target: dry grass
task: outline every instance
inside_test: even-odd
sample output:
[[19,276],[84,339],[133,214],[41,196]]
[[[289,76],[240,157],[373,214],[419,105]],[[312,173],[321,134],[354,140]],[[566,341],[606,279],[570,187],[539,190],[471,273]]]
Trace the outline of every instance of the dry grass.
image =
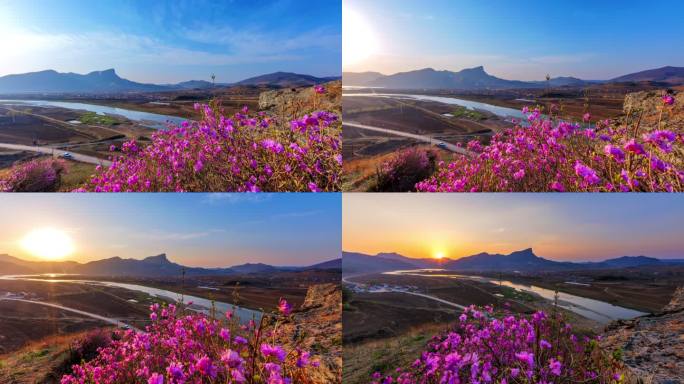
[[81,187],[84,183],[88,181],[95,172],[96,165],[73,161],[69,161],[66,173],[62,175],[60,187],[60,192],[68,192]]
[[350,384],[366,384],[370,381],[370,377],[374,372],[389,373],[398,367],[405,367],[410,365],[414,360],[418,358],[432,336],[444,332],[447,328],[446,324],[426,324],[414,328],[399,336],[381,340],[374,340],[359,344],[345,345],[344,350],[344,356],[343,382]]
[[0,355],[0,383],[7,384],[32,384],[36,383],[45,384],[59,383],[61,376],[59,372],[70,356],[70,348],[74,340],[86,335],[91,331],[86,331],[78,333],[51,336],[37,342],[32,343],[17,351],[4,355]]

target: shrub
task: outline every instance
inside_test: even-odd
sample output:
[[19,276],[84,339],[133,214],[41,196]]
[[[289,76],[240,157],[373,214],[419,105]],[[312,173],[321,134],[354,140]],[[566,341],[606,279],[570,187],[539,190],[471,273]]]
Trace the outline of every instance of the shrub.
[[371,189],[371,191],[382,192],[398,192],[415,191],[415,187],[418,182],[425,179],[433,174],[436,168],[436,154],[430,150],[423,150],[415,148],[412,148],[403,150],[381,165],[376,174],[376,183]]
[[0,180],[0,191],[7,192],[55,192],[60,188],[62,174],[66,172],[66,164],[63,160],[49,158],[45,159],[36,159],[19,164],[10,169],[8,174]]
[[341,135],[341,125],[336,114],[324,111],[314,112],[284,125],[263,113],[249,116],[247,108],[231,117],[226,117],[214,106],[196,104],[196,108],[202,112],[202,119],[197,122],[186,122],[180,126],[169,126],[168,130],[156,132],[152,137],[151,143],[144,147],[134,140],[124,143],[121,149],[122,155],[114,158],[110,168],[99,168],[83,191],[109,192],[130,191],[194,191],[215,192],[302,191],[339,191],[342,157],[340,149]]
[[610,355],[600,350],[596,341],[585,337],[579,338],[571,332],[571,326],[558,314],[548,315],[541,311],[528,318],[507,313],[501,318],[495,318],[491,306],[480,310],[471,306],[459,317],[459,321],[448,333],[433,337],[420,357],[409,367],[397,369],[397,374],[383,377],[380,373],[373,374],[372,383],[378,384],[497,383],[505,384],[510,383],[618,383],[622,378],[620,373],[622,364]]
[[[673,97],[663,97],[658,123],[654,128],[643,132],[640,119],[630,124],[599,120],[592,128],[580,124],[558,120],[554,116],[544,117],[538,108],[533,111],[523,110],[527,117],[529,126],[518,125],[494,136],[489,145],[483,146],[477,141],[468,142],[468,149],[475,154],[471,157],[461,156],[448,164],[441,162],[434,176],[417,184],[417,190],[426,192],[447,191],[525,191],[529,192],[554,191],[684,191],[684,140],[682,126],[668,129],[664,118],[672,108]],[[588,123],[592,116],[585,114],[584,119]]]
[[73,366],[73,374],[63,376],[61,384],[122,384],[239,383],[261,384],[312,383],[307,374],[307,370],[318,365],[307,351],[294,347],[289,352],[275,342],[279,332],[279,320],[289,315],[291,307],[282,299],[279,308],[280,314],[271,315],[277,319],[272,327],[266,327],[266,313],[259,324],[252,321],[241,325],[238,319],[228,312],[225,319],[220,320],[203,314],[185,312],[172,304],[162,307],[156,304],[150,306],[152,323],[144,332],[126,331],[118,341],[114,341],[108,346],[100,349],[97,357],[89,362]]

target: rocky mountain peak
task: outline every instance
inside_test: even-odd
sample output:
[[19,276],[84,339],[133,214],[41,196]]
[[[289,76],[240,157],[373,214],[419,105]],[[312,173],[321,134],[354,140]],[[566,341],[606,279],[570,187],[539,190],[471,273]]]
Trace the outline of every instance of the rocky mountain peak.
[[169,261],[166,254],[164,253],[154,256],[146,257],[143,261],[151,263],[168,263]]
[[522,259],[533,258],[537,258],[537,257],[534,253],[532,248],[527,248],[522,250],[513,252],[508,256],[510,257]]

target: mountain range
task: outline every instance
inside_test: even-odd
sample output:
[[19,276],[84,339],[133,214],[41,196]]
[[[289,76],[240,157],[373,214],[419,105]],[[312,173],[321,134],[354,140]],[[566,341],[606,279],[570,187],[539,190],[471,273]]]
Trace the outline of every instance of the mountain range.
[[[465,90],[542,88],[548,86],[546,81],[523,81],[502,79],[489,74],[480,66],[455,72],[428,68],[388,75],[384,75],[377,72],[343,72],[343,84],[349,86],[359,86],[378,87],[394,89],[458,89]],[[665,86],[684,85],[684,67],[674,67],[668,66],[666,67],[634,73],[607,80],[585,80],[573,77],[561,77],[551,78],[547,83],[552,87],[575,86],[582,86],[605,83],[644,82],[654,82]]]
[[194,80],[173,84],[148,84],[131,81],[120,77],[113,68],[102,71],[95,71],[84,75],[73,73],[62,73],[52,70],[20,74],[7,75],[0,78],[0,94],[54,93],[90,93],[94,94],[109,93],[150,92],[159,92],[195,89],[207,89],[216,86],[220,87],[237,86],[302,87],[320,84],[339,79],[339,77],[325,77],[321,78],[308,75],[284,72],[279,72],[253,77],[234,83],[219,83],[215,85],[210,82],[201,80]]
[[342,263],[344,273],[379,272],[397,270],[436,268],[459,271],[497,271],[506,272],[553,271],[620,268],[661,265],[684,264],[684,259],[660,259],[644,256],[626,256],[604,260],[599,262],[562,262],[550,260],[536,255],[532,249],[528,248],[505,255],[499,254],[481,253],[453,260],[447,259],[438,260],[425,258],[421,259],[407,257],[396,253],[381,253],[374,255],[350,252],[343,252]]
[[341,265],[341,259],[336,259],[304,267],[285,267],[275,266],[259,263],[250,263],[223,268],[211,268],[187,267],[170,261],[165,253],[141,259],[126,259],[115,257],[84,263],[80,263],[72,261],[51,262],[45,261],[31,261],[25,260],[5,254],[0,254],[0,275],[23,274],[62,273],[96,276],[146,276],[150,277],[169,276],[180,276],[184,272],[188,276],[209,275],[221,275],[276,272],[281,271],[315,270],[326,269],[339,269]]

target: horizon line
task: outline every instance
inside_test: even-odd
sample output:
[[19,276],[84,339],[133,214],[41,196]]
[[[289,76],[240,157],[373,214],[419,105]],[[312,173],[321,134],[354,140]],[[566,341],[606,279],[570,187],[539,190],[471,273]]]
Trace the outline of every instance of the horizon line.
[[[46,69],[19,73],[11,73],[0,75],[0,79],[9,76],[16,76],[40,73],[45,72],[54,72],[60,74],[73,74],[83,76],[98,72],[102,72],[113,71],[117,76],[121,77],[119,73],[115,68],[109,68],[102,70],[92,70],[88,72],[82,73],[69,71],[65,72],[61,72],[51,68]],[[277,70],[277,71],[262,73],[247,77],[233,82],[223,83],[217,82],[216,85],[232,85],[245,80],[270,74],[283,73],[315,77],[321,79],[337,77],[342,77],[342,72],[337,75],[331,75],[319,76],[306,73]],[[211,81],[198,79],[194,78],[190,78],[189,80],[167,83],[143,83],[141,84],[164,85],[176,85],[180,83],[192,81],[205,81],[211,84]],[[122,79],[128,80],[136,82],[141,82],[142,80],[135,81],[122,77]]]
[[423,259],[456,261],[465,258],[478,255],[484,253],[490,255],[495,255],[508,256],[513,253],[528,250],[532,250],[533,254],[537,257],[552,261],[561,262],[572,262],[576,263],[580,262],[589,263],[597,263],[624,257],[645,257],[660,260],[684,260],[684,256],[680,256],[677,258],[667,258],[650,256],[642,254],[643,255],[625,255],[609,257],[599,261],[589,260],[563,260],[551,259],[540,256],[535,253],[532,247],[512,251],[507,254],[495,253],[490,253],[485,251],[456,258],[451,258],[446,256],[441,259],[438,259],[434,257],[417,257],[409,256],[396,252],[378,252],[374,254],[370,253],[355,251],[342,250],[342,253],[357,253],[373,257],[377,257],[381,254],[395,254],[407,258],[419,260]]
[[[393,76],[399,74],[414,72],[425,70],[432,70],[438,72],[444,72],[444,71],[457,73],[465,70],[481,68],[488,74],[492,76],[497,77],[486,71],[484,64],[472,67],[463,67],[460,69],[439,69],[429,66],[400,71],[388,74],[384,73],[379,70],[368,69],[362,70],[348,70],[342,69],[342,74],[347,73],[354,73],[358,74],[365,73],[378,73],[384,76]],[[663,69],[668,68],[684,68],[684,63],[683,66],[667,65],[644,69],[637,71],[615,76],[609,79],[584,79],[569,74],[567,75],[558,75],[550,78],[552,79],[556,78],[571,77],[586,81],[603,81],[610,80],[627,75],[646,71]],[[541,82],[546,81],[545,79],[537,80],[513,80],[501,77],[501,79],[505,80],[529,82]]]
[[4,251],[0,256],[7,256],[21,260],[30,262],[59,263],[70,262],[83,265],[93,262],[114,259],[143,261],[148,258],[162,256],[163,254],[169,262],[178,264],[185,267],[211,269],[224,269],[246,264],[262,264],[277,267],[303,267],[310,266],[334,260],[341,259],[341,256],[332,258],[328,258],[311,264],[274,264],[259,262],[250,262],[248,261],[241,264],[236,264],[229,266],[207,267],[209,266],[194,266],[181,264],[169,258],[167,253],[163,252],[155,255],[147,256],[141,258],[131,257],[111,256],[84,262],[71,259],[53,260],[45,260],[37,258],[25,258],[13,255]]

